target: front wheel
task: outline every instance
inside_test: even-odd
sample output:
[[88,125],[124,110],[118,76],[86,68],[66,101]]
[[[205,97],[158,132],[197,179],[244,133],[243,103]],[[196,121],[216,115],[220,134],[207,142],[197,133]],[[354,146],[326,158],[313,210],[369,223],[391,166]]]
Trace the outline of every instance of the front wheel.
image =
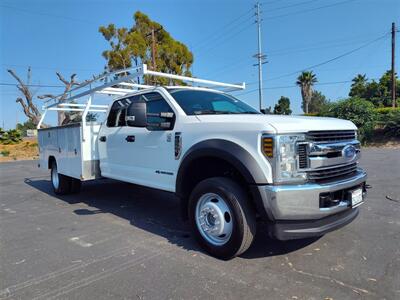
[[196,187],[191,194],[189,201],[189,219],[196,238],[199,243],[207,252],[216,257],[224,259],[229,259],[239,255],[246,251],[250,246],[254,238],[256,230],[256,224],[254,208],[250,204],[245,191],[234,181],[228,178],[220,177],[215,177],[201,181]]

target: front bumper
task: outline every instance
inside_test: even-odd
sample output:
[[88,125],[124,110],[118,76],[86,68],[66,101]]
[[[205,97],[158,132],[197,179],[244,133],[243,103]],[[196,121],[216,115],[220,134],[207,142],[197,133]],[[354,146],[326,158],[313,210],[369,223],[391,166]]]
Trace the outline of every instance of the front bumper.
[[358,216],[359,212],[359,208],[350,208],[342,212],[320,219],[316,220],[292,221],[277,221],[273,224],[272,224],[270,229],[273,236],[279,240],[286,240],[306,238],[321,236],[327,233],[338,229],[350,223]]
[[[286,239],[306,237],[322,235],[327,232],[334,230],[351,222],[358,215],[358,209],[351,207],[351,200],[347,196],[349,191],[355,188],[364,186],[366,181],[367,175],[362,169],[358,169],[357,173],[352,177],[332,182],[320,184],[316,183],[310,183],[299,185],[272,185],[258,186],[264,208],[267,213],[268,217],[273,223],[273,234],[279,239]],[[321,201],[320,196],[326,194],[338,195],[342,193],[343,197],[334,202],[338,204],[328,207],[321,207]],[[365,197],[365,191],[362,196]]]

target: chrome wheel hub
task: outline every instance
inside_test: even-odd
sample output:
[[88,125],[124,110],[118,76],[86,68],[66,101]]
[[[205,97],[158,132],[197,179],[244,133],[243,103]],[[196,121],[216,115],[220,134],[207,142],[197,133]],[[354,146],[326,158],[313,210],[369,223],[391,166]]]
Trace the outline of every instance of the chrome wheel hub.
[[56,189],[58,189],[59,185],[59,178],[57,168],[56,166],[52,168],[51,173],[51,178],[53,186]]
[[230,209],[222,197],[213,193],[208,193],[201,196],[196,206],[196,224],[202,236],[209,242],[214,245],[223,245],[230,239],[233,227],[232,220],[232,214]]

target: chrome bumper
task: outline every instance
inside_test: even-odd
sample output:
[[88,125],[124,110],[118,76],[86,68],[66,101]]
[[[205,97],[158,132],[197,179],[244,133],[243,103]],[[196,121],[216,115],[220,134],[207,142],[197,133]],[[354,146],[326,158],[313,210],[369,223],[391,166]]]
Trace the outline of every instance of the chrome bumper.
[[338,205],[329,207],[320,207],[320,194],[350,189],[361,185],[366,182],[367,175],[362,169],[358,169],[357,174],[353,177],[324,184],[310,183],[299,185],[280,185],[276,186],[272,185],[258,186],[259,191],[261,195],[264,207],[270,220],[274,221],[287,220],[295,221],[296,220],[314,220],[323,218],[351,209],[350,199],[341,200]]

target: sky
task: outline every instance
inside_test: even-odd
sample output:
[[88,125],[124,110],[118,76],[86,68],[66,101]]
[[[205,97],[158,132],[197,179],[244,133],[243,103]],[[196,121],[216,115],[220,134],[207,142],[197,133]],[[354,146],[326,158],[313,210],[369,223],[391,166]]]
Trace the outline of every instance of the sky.
[[[160,24],[176,39],[187,45],[194,54],[193,73],[196,77],[233,83],[246,82],[246,90],[233,93],[240,99],[257,108],[258,104],[258,72],[254,55],[257,51],[257,30],[254,13],[255,1],[233,0],[229,1],[161,0],[134,1],[122,0],[0,0],[0,127],[14,128],[16,123],[26,120],[21,108],[15,101],[20,94],[15,86],[15,80],[7,73],[7,69],[13,69],[25,80],[28,65],[32,67],[32,84],[39,85],[31,88],[36,96],[48,93],[62,93],[62,87],[47,87],[62,85],[54,72],[61,72],[67,79],[73,72],[82,81],[102,72],[106,62],[101,54],[109,46],[98,30],[99,26],[113,23],[119,27],[132,27],[134,14],[138,9]],[[392,21],[400,28],[400,0],[261,0],[262,27],[262,53],[267,55],[267,63],[263,65],[264,107],[274,106],[281,96],[289,97],[294,114],[301,114],[301,91],[295,84],[296,78],[302,70],[313,70],[319,80],[315,88],[333,101],[347,97],[353,77],[360,73],[371,79],[378,79],[385,71],[390,69],[391,49],[390,31]],[[396,69],[400,60],[398,47]],[[35,100],[40,108],[43,101]]]

